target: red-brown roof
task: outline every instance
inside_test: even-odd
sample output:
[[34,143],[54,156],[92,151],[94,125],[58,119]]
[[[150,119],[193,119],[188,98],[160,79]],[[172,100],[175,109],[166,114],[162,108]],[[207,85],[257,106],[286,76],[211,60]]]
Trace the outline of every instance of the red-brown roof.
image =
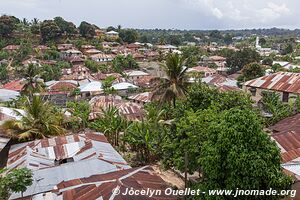
[[24,80],[14,80],[16,81],[12,81],[2,86],[3,89],[6,89],[20,92],[22,90],[24,86]]
[[54,160],[60,160],[73,157],[77,162],[81,160],[90,159],[97,159],[109,163],[118,167],[118,168],[122,168],[122,166],[127,166],[127,164],[122,158],[121,160],[113,156],[117,152],[115,152],[108,142],[106,138],[103,134],[90,132],[85,133],[63,136],[61,136],[33,141],[28,143],[23,143],[19,145],[13,146],[10,150],[8,158],[7,167],[10,169],[16,168],[21,166],[29,168],[35,170],[57,166]]
[[260,88],[268,90],[280,91],[284,92],[295,93],[299,94],[300,92],[300,75],[299,73],[281,72],[280,72],[268,75],[246,82],[244,85],[250,87]]
[[138,79],[134,80],[134,84],[140,87],[149,87],[153,86],[153,80],[156,78],[153,76],[142,76]]
[[75,90],[77,87],[78,86],[70,82],[61,81],[57,81],[59,82],[55,83],[48,88],[50,92],[69,92]]
[[[68,200],[91,199],[89,200],[102,199],[107,200],[109,199],[114,200],[145,199],[164,199],[168,200],[179,199],[179,197],[175,196],[167,196],[164,191],[170,187],[161,177],[156,174],[152,168],[145,166],[147,167],[143,167],[123,170],[115,172],[99,175],[95,175],[90,177],[61,182],[53,192],[59,194],[63,200]],[[158,195],[153,195],[151,198],[149,195],[141,196],[143,195],[132,196],[119,194],[114,196],[113,191],[116,187],[123,193],[127,188],[130,189],[131,188],[135,190],[158,190],[163,191]]]
[[20,47],[20,45],[9,45],[5,47],[4,46],[3,50],[14,51],[14,50],[18,50]]
[[108,109],[110,107],[114,107],[118,109],[119,113],[129,120],[135,121],[136,120],[141,120],[143,117],[144,113],[142,107],[138,104],[132,102],[128,102],[121,99],[121,97],[107,96],[98,96],[100,97],[95,97],[90,101],[91,109],[92,110],[89,117],[90,120],[93,120],[102,116],[104,110]]
[[269,127],[273,132],[272,138],[276,141],[281,150],[282,162],[285,163],[292,161],[300,157],[300,124],[299,126],[300,118],[300,114],[298,114],[291,117],[289,117],[279,122],[273,126]]

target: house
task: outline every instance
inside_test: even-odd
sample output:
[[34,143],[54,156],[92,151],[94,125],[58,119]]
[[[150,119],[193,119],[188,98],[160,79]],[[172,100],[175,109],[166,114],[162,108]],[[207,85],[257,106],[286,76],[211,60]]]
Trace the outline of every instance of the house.
[[212,56],[208,57],[205,56],[201,58],[203,59],[198,64],[206,67],[212,65],[214,65],[219,68],[225,68],[226,66],[226,58],[225,58],[221,56]]
[[282,72],[278,72],[273,74],[268,75],[252,80],[246,82],[243,86],[243,90],[246,92],[251,94],[253,99],[257,102],[262,98],[262,92],[264,91],[268,91],[277,93],[280,95],[280,99],[284,102],[288,102],[293,101],[300,93],[300,74],[298,73]]
[[144,61],[146,57],[144,57],[146,56],[140,53],[133,53],[132,55],[135,60],[140,61]]
[[60,55],[61,59],[68,60],[70,60],[75,57],[82,57],[82,55],[83,55],[81,51],[74,49],[68,49],[70,50],[62,51],[61,51]]
[[99,53],[97,54],[91,55],[90,58],[94,61],[102,63],[111,62],[114,58],[116,56],[109,54]]
[[95,46],[91,45],[82,45],[80,49],[84,52],[91,49],[95,49]]
[[143,92],[145,93],[140,93],[129,97],[127,98],[135,103],[142,104],[143,104],[143,105],[147,103],[150,103],[152,98],[152,93],[150,92]]
[[162,51],[167,52],[173,52],[173,51],[178,49],[178,47],[171,45],[167,44],[169,45],[158,45],[157,48]]
[[135,85],[127,82],[119,82],[121,83],[116,83],[112,85],[112,88],[117,91],[117,93],[120,95],[124,95],[125,97],[130,90],[134,90],[138,88],[139,87]]
[[[100,199],[106,200],[129,199],[144,199],[155,200],[159,199],[172,200],[176,200],[181,199],[177,196],[173,195],[169,195],[165,192],[170,186],[157,174],[153,168],[148,166],[141,167],[128,169],[112,172],[105,174],[96,174],[92,176],[75,179],[67,181],[63,181],[55,186],[55,189],[48,193],[40,194],[36,195],[33,199],[45,199],[50,200],[59,199],[64,200],[87,199],[91,200]],[[122,193],[129,189],[135,190],[146,191],[162,191],[161,194],[155,194],[152,196],[148,194],[142,195],[121,195],[123,194],[116,195],[113,191],[117,188]]]
[[25,115],[26,114],[24,110],[19,109],[15,109],[6,107],[0,107],[0,124],[1,124],[5,121],[13,119],[19,120],[23,117],[19,115],[18,114],[19,112],[21,115]]
[[23,89],[24,85],[24,79],[22,79],[18,80],[11,81],[8,83],[4,84],[1,88],[3,89],[10,90],[14,91],[19,92]]
[[114,96],[110,95],[108,96],[98,96],[91,99],[89,103],[91,107],[91,112],[88,119],[92,120],[96,119],[102,116],[103,114],[103,110],[105,110],[111,107],[115,107],[122,116],[131,121],[135,121],[140,120],[144,117],[144,112],[141,105],[132,102],[128,102],[124,100],[119,96]]
[[[7,166],[8,170],[25,167],[33,171],[33,183],[23,194],[23,198],[29,198],[34,195],[50,192],[57,187],[54,186],[73,180],[85,178],[96,175],[107,174],[113,172],[130,169],[131,168],[122,157],[108,142],[104,134],[87,131],[80,133],[71,135],[52,137],[14,145],[12,145],[9,152]],[[13,193],[9,199],[17,199],[21,197],[21,193]]]
[[57,47],[58,50],[61,51],[66,51],[74,48],[74,45],[72,44],[58,44]]
[[214,69],[207,67],[201,66],[197,66],[195,67],[194,67],[187,69],[186,73],[187,72],[192,78],[194,77],[192,77],[194,73],[199,73],[204,75],[204,77],[206,77],[212,75],[217,74],[217,71]]
[[[281,153],[281,166],[286,174],[291,175],[294,180],[292,187],[293,190],[300,190],[300,114],[298,114],[284,119],[269,128],[272,132],[271,139],[275,141]],[[296,193],[296,197],[292,199],[300,199],[300,195]]]
[[86,60],[79,56],[75,56],[73,57],[68,61],[74,66],[75,65],[84,65],[85,61]]
[[[60,80],[74,80],[79,81],[87,79],[91,79],[93,78],[90,73],[90,70],[86,67],[82,65],[75,65],[77,66],[73,66],[70,70],[65,70],[65,73],[67,73],[67,75],[63,75]],[[69,73],[70,72],[72,73]]]
[[17,99],[18,96],[20,96],[20,93],[16,91],[12,90],[4,89],[0,89],[0,102],[5,102],[10,101],[14,99]]
[[97,81],[94,81],[87,83],[80,86],[79,88],[82,95],[86,97],[89,96],[95,96],[103,93],[102,85],[101,82]]
[[35,50],[39,52],[44,53],[48,50],[49,50],[51,49],[47,46],[43,45],[38,45],[34,47]]
[[122,75],[118,73],[109,73],[107,74],[100,72],[96,73],[91,75],[96,79],[94,80],[100,80],[98,81],[104,80],[108,77],[112,77],[110,76],[114,77],[117,82],[119,82],[119,80],[122,80]]
[[148,73],[138,70],[133,70],[125,72],[126,75],[130,81],[133,81],[138,79],[149,75]]
[[139,51],[137,50],[142,47],[141,46],[140,44],[132,43],[125,46],[132,51],[133,52]]
[[150,51],[145,53],[146,59],[150,60],[154,60],[158,59],[160,55],[159,54],[158,52],[154,51]]
[[14,52],[18,50],[19,50],[20,46],[21,45],[9,45],[5,47],[1,50],[9,52]]
[[119,37],[119,33],[115,31],[111,30],[113,31],[110,31],[105,33],[106,37],[108,37],[110,39],[118,39]]
[[216,87],[221,91],[240,91],[240,88],[238,87],[237,80],[228,78],[228,77],[219,74],[215,74],[207,77],[205,77],[201,79],[202,81],[203,82],[209,85]]
[[54,82],[49,83],[51,82],[46,83],[48,84],[47,86],[48,94],[55,94],[70,93],[75,90],[77,89],[77,82],[75,81],[52,81]]
[[85,56],[86,55],[89,56],[97,54],[101,54],[102,52],[100,50],[93,48],[95,49],[91,49],[84,51]]
[[28,59],[27,59],[23,61],[22,62],[22,66],[23,64],[26,68],[27,67],[32,64],[33,65],[37,65],[41,67],[40,60],[37,59],[33,57],[32,57]]
[[133,80],[133,84],[139,87],[146,88],[151,88],[155,86],[155,82],[154,82],[156,78],[157,77],[151,76],[147,75],[149,76],[143,76]]

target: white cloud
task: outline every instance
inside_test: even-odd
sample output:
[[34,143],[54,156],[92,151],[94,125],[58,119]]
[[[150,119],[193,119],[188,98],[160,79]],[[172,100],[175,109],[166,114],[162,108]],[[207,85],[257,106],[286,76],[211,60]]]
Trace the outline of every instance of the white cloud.
[[181,0],[191,6],[191,8],[200,12],[203,12],[216,18],[220,20],[230,20],[236,22],[250,23],[265,24],[270,23],[282,17],[289,15],[291,11],[283,0],[266,1],[258,0],[231,0],[227,1],[221,0]]

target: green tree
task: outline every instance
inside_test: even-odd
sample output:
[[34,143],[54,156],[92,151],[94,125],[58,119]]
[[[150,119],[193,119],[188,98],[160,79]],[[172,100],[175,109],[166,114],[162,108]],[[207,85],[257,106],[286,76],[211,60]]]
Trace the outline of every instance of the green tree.
[[29,64],[26,68],[21,71],[22,75],[25,79],[25,83],[22,89],[22,93],[25,94],[32,96],[33,96],[34,93],[39,93],[43,91],[44,91],[44,83],[42,79],[41,78],[41,68],[39,65],[35,64]]
[[0,17],[0,36],[3,37],[7,37],[16,29],[16,25],[19,23],[19,19],[13,16],[3,15]]
[[3,64],[0,64],[0,81],[2,81],[6,82],[8,80],[8,76],[7,65]]
[[90,24],[87,22],[83,21],[83,23],[82,21],[79,27],[79,31],[82,37],[89,38],[93,38],[95,35],[95,30],[96,30],[94,25]]
[[270,57],[265,57],[267,58],[263,59],[262,64],[265,65],[272,66],[273,64],[273,59]]
[[260,55],[254,50],[247,48],[246,48],[239,51],[235,52],[228,57],[227,58],[227,67],[229,67],[232,74],[242,69],[245,65],[255,62],[259,62],[260,60]]
[[58,25],[52,20],[45,20],[40,24],[40,28],[41,36],[44,42],[46,42],[59,39],[61,35],[61,31]]
[[166,63],[162,67],[166,74],[166,77],[162,78],[160,78],[160,82],[155,89],[153,93],[153,99],[155,99],[159,98],[161,102],[168,102],[173,101],[173,105],[175,108],[176,102],[176,98],[181,98],[185,97],[186,90],[185,87],[185,73],[187,69],[188,68],[184,68],[184,58],[178,54],[169,54],[166,59]]
[[138,38],[138,34],[135,30],[131,29],[122,29],[119,34],[119,36],[122,40],[124,42],[128,43],[132,43],[136,42]]
[[70,112],[71,112],[72,116],[70,120],[68,122],[69,125],[73,130],[84,129],[88,127],[90,110],[90,105],[85,101],[81,101],[79,102],[67,102],[67,107]]
[[162,151],[162,142],[168,130],[165,126],[163,122],[163,118],[165,114],[165,110],[156,109],[158,107],[154,104],[148,104],[145,109],[146,109],[146,115],[143,121],[137,122],[132,123],[126,128],[124,136],[123,141],[130,146],[131,151],[137,152],[136,158],[139,165],[149,164],[156,161],[160,158]]
[[103,89],[105,94],[114,94],[115,92],[114,88],[112,87],[113,83],[114,82],[116,78],[113,76],[107,76],[109,77],[105,78],[106,79],[102,81],[102,89]]
[[[276,145],[264,131],[259,118],[251,109],[242,110],[234,108],[230,110],[223,112],[215,121],[211,123],[207,130],[208,140],[203,143],[200,159],[200,163],[202,167],[202,180],[199,184],[200,188],[205,191],[209,189],[230,189],[234,190],[238,188],[242,190],[250,189],[263,190],[267,190],[271,188],[279,191],[291,188],[292,181],[291,178],[284,174],[281,168],[280,162],[281,158],[279,149]],[[280,199],[280,196],[242,196],[243,199]],[[235,199],[234,197],[228,196],[207,196],[206,199]]]
[[42,72],[41,77],[46,83],[46,81],[57,80],[61,77],[62,72],[62,68],[57,64],[56,64],[52,66],[50,65],[43,65],[42,70],[41,70]]
[[119,142],[120,132],[123,132],[127,126],[127,121],[120,115],[118,110],[114,107],[110,107],[102,110],[102,114],[103,113],[101,117],[90,124],[91,128],[97,131],[103,132],[111,144],[116,145],[114,146],[119,146]]
[[254,79],[265,75],[265,71],[263,67],[263,66],[258,63],[251,63],[247,65],[242,69],[242,73],[241,77],[238,77],[238,80],[244,82],[242,81],[246,81]]
[[117,73],[121,73],[126,69],[134,69],[138,68],[138,63],[134,60],[133,56],[129,54],[130,55],[125,56],[121,55],[117,55],[112,62],[112,64],[114,71],[119,72]]
[[21,118],[21,120],[9,120],[4,122],[1,127],[8,136],[14,137],[20,140],[33,140],[39,138],[45,138],[51,136],[64,135],[65,131],[62,127],[62,116],[61,112],[58,112],[57,109],[48,102],[43,102],[42,97],[34,95],[31,101],[28,96],[22,108],[26,113],[22,113],[15,111]]
[[259,42],[261,46],[265,46],[267,42],[265,38],[261,38],[260,37]]
[[64,33],[68,35],[72,35],[77,33],[76,25],[71,22],[69,22],[65,20],[61,17],[56,17],[55,16],[54,21],[60,29],[62,33]]
[[277,63],[271,66],[271,68],[273,73],[277,72],[283,69],[283,67],[279,64]]
[[294,51],[292,44],[289,44],[283,49],[282,54],[283,55],[285,55],[293,53]]
[[5,200],[9,198],[10,194],[14,192],[17,193],[21,192],[23,198],[23,192],[25,192],[28,186],[32,185],[33,180],[32,177],[32,171],[26,168],[22,168],[20,169],[15,169],[11,171],[8,173],[5,172],[8,170],[4,169],[0,170],[0,193],[1,199]]
[[202,53],[199,48],[200,47],[194,46],[187,46],[189,47],[184,47],[180,49],[182,52],[183,57],[186,59],[186,63],[185,61],[186,66],[191,67],[192,67],[196,66],[201,58],[201,53]]
[[262,98],[260,102],[262,106],[263,111],[272,115],[272,117],[266,119],[267,126],[268,125],[272,125],[287,117],[292,114],[293,114],[294,105],[292,104],[286,104],[281,101],[280,96],[280,95],[274,92],[263,91],[262,94]]
[[233,36],[231,34],[227,33],[224,37],[224,42],[226,45],[230,45],[233,41],[232,37],[233,39]]

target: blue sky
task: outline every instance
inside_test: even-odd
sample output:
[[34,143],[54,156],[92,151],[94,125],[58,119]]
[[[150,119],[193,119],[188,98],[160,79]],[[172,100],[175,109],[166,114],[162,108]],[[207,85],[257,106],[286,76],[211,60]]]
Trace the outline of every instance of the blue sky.
[[96,24],[100,27],[115,26],[120,24],[124,27],[139,28],[164,28],[187,29],[232,29],[255,28],[268,28],[272,27],[291,28],[291,29],[300,28],[300,11],[299,13],[300,4],[300,0],[274,0],[270,1],[260,0],[0,0],[0,14],[7,14],[22,18],[32,19],[35,17],[41,20],[52,18],[56,16],[61,16],[67,20],[72,21],[78,25],[83,20]]

